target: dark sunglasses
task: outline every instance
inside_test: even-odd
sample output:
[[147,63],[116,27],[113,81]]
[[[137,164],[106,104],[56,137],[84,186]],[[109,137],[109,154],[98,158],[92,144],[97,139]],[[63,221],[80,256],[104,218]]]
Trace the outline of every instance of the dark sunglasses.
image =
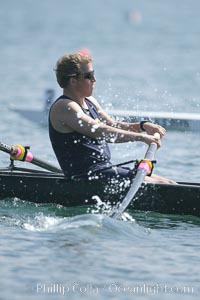
[[67,75],[67,77],[74,77],[83,76],[84,79],[89,79],[90,80],[94,79],[95,74],[94,76],[94,70],[86,73],[72,74]]
[[94,76],[94,70],[86,73],[81,74],[85,79],[89,79],[90,80],[94,79],[95,74]]

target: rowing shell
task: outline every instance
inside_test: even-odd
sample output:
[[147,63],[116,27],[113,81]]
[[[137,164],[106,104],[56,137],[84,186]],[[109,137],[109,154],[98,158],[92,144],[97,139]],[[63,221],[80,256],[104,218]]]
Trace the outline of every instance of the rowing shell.
[[[0,171],[0,199],[11,198],[17,198],[37,203],[54,203],[69,207],[92,205],[96,204],[95,199],[97,196],[104,202],[108,201],[112,205],[119,201],[122,201],[129,189],[128,183],[118,182],[111,184],[103,180],[78,180],[78,181],[66,179],[63,175],[43,172],[27,172],[4,170]],[[177,185],[169,184],[147,183],[143,183],[128,208],[135,211],[151,211],[168,214],[191,215],[200,217],[200,183],[184,183],[182,182]]]

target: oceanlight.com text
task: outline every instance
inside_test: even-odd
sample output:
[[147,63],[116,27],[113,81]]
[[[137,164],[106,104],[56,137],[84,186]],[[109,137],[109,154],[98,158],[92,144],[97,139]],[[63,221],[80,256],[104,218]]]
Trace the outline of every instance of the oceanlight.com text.
[[99,294],[103,293],[118,294],[146,294],[150,295],[163,294],[194,294],[194,287],[190,286],[171,286],[163,284],[157,284],[153,285],[149,284],[133,285],[123,285],[115,283],[96,284],[88,283],[82,284],[84,283],[77,283],[67,284],[55,283],[49,284],[43,283],[39,283],[32,289],[38,294],[43,294],[66,295],[71,293],[82,294]]

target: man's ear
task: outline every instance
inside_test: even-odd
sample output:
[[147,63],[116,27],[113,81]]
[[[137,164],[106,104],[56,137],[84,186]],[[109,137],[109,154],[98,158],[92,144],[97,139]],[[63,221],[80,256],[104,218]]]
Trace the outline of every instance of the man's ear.
[[77,80],[75,79],[77,78],[71,77],[69,80],[71,85],[75,85]]

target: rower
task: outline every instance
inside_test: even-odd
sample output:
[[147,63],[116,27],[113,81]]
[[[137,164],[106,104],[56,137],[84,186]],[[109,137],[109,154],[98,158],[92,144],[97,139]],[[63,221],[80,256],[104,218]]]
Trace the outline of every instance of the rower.
[[[54,102],[50,109],[49,116],[49,134],[53,149],[57,158],[61,168],[66,176],[70,178],[77,176],[89,178],[126,178],[132,180],[135,174],[131,168],[120,167],[114,168],[111,161],[111,155],[108,143],[143,142],[149,145],[153,142],[159,147],[161,146],[161,140],[154,137],[154,133],[159,133],[162,138],[167,131],[161,126],[144,120],[136,123],[130,123],[120,122],[113,119],[105,112],[96,99],[92,96],[96,79],[93,67],[93,61],[91,56],[75,53],[62,56],[58,61],[55,70],[58,83],[63,90],[63,94]],[[144,180],[152,182],[174,183],[174,181],[153,174],[151,177],[146,176]]]

